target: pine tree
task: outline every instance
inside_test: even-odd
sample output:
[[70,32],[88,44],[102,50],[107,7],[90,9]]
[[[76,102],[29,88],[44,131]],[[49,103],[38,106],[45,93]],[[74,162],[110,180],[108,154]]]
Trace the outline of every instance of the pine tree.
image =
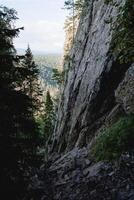
[[44,138],[46,142],[51,136],[54,128],[54,107],[52,99],[49,91],[47,91],[45,103],[45,108],[44,121],[43,119],[44,123]]
[[30,98],[32,102],[33,106],[33,113],[36,114],[37,114],[37,110],[39,111],[40,107],[41,109],[42,92],[39,80],[39,70],[37,65],[35,64],[33,56],[30,48],[28,44],[28,47],[26,51],[25,56],[23,60],[23,66],[27,72],[27,74],[25,74],[25,80],[23,82],[22,89]]
[[60,87],[64,82],[64,71],[61,71],[56,68],[53,68],[53,79],[56,80],[57,83]]
[[81,13],[85,13],[84,12],[87,7],[89,3],[89,0],[66,0],[64,5],[66,9],[70,11],[69,15],[66,20],[65,23],[65,29],[64,27],[66,34],[66,38],[64,48],[64,57],[68,56],[69,53],[71,48],[74,43],[74,40],[77,29],[79,22],[81,14]]
[[71,17],[68,18],[72,20],[70,20],[72,23],[72,45],[74,43],[75,29],[75,1],[73,0],[66,0],[65,3],[65,7],[67,10],[71,10]]

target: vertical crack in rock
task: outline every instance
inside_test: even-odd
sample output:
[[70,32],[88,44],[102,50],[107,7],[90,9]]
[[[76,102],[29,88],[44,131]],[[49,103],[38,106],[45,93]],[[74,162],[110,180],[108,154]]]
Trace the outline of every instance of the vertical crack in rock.
[[[114,91],[120,82],[125,72],[129,66],[121,65],[117,62],[115,58],[111,55],[110,50],[112,39],[112,34],[113,32],[111,23],[105,23],[108,19],[111,21],[115,21],[119,11],[119,7],[112,4],[106,4],[101,0],[98,1],[92,0],[85,14],[81,18],[76,37],[74,45],[71,51],[70,56],[73,60],[74,65],[72,70],[68,72],[68,76],[63,93],[62,97],[62,101],[59,107],[58,121],[53,138],[53,144],[52,151],[64,152],[72,149],[76,146],[85,146],[89,143],[91,138],[96,130],[100,127],[105,117],[115,105]],[[123,5],[125,0],[123,1],[118,0],[119,6]]]

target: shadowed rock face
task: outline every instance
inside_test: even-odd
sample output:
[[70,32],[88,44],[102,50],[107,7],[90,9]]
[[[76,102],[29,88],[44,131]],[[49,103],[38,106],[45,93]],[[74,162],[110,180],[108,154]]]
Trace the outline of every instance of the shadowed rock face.
[[103,124],[106,117],[114,107],[116,105],[115,98],[115,91],[119,84],[123,78],[126,71],[129,67],[128,65],[123,65],[119,64],[114,55],[110,53],[113,33],[114,31],[112,27],[113,24],[116,23],[117,17],[119,13],[120,8],[125,2],[125,0],[117,0],[110,4],[105,4],[103,0],[90,0],[89,6],[86,12],[81,19],[79,27],[76,36],[75,42],[70,54],[70,60],[72,60],[65,63],[65,68],[70,69],[66,78],[65,86],[59,108],[58,121],[53,138],[53,144],[52,151],[62,152],[71,150],[75,147],[81,147],[89,145],[90,142],[95,134],[96,130]]
[[128,70],[125,75],[124,79],[123,80],[119,85],[119,86],[116,91],[115,93],[116,99],[117,102],[122,105],[122,106],[127,114],[134,114],[134,65],[132,65]]

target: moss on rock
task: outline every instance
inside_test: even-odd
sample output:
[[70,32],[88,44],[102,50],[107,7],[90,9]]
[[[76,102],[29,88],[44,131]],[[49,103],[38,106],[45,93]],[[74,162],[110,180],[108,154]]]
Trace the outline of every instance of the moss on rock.
[[132,115],[130,116],[129,116],[121,118],[115,123],[110,127],[100,134],[96,141],[92,150],[93,153],[96,159],[96,161],[105,160],[113,160],[118,158],[123,153],[127,152],[132,149],[134,148],[134,116]]

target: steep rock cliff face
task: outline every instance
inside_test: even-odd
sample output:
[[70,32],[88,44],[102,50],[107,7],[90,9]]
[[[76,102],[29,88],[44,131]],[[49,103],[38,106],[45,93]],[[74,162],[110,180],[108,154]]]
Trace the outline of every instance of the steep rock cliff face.
[[74,44],[70,54],[70,60],[65,64],[65,68],[69,70],[66,80],[61,102],[59,109],[59,117],[56,129],[53,138],[53,144],[52,151],[61,152],[69,151],[75,147],[89,146],[91,141],[99,128],[102,126],[107,116],[116,105],[115,96],[114,94],[116,89],[123,78],[126,71],[130,66],[125,64],[120,64],[113,52],[111,54],[111,48],[114,30],[112,26],[116,23],[121,6],[127,1],[123,0],[116,0],[109,3],[104,2],[104,0],[90,0],[88,9],[83,15],[80,23]]
[[[118,16],[121,11],[120,8],[129,0],[90,0],[89,5],[85,13],[83,13],[76,36],[75,42],[71,51],[68,61],[65,62],[65,68],[68,72],[66,75],[65,85],[59,107],[58,120],[52,139],[52,146],[49,155],[49,159],[46,166],[44,164],[39,171],[31,180],[28,193],[28,199],[55,200],[126,200],[134,200],[134,153],[133,149],[129,152],[122,154],[119,159],[112,163],[102,161],[96,163],[91,151],[96,139],[103,129],[110,126],[123,116],[134,115],[134,64],[131,62],[121,63],[112,48],[113,42],[113,36],[115,32],[114,24],[117,24]],[[134,126],[130,132],[133,132]]]

